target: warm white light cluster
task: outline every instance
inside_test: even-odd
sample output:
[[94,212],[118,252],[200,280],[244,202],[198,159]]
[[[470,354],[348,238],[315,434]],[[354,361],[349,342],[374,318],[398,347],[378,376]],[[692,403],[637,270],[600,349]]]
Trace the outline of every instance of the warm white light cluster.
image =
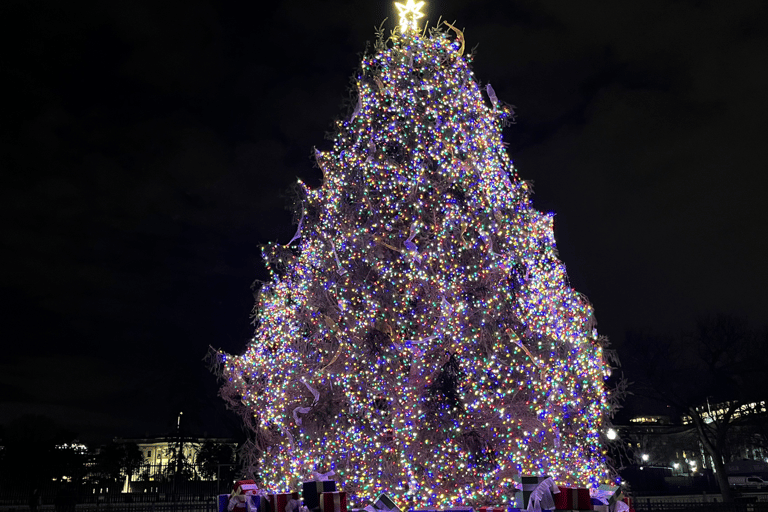
[[406,4],[395,2],[395,5],[399,12],[400,20],[399,24],[402,32],[404,33],[410,30],[417,31],[418,29],[417,20],[423,17],[424,15],[420,10],[424,4],[423,0],[417,3],[412,0],[408,0]]

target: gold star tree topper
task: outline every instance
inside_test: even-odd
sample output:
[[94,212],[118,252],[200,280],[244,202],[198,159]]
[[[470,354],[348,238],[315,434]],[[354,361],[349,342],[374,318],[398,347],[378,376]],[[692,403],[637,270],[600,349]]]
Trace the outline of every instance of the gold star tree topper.
[[408,0],[406,4],[395,2],[395,5],[399,11],[401,31],[404,33],[408,30],[417,30],[417,20],[423,17],[425,14],[419,11],[423,6],[425,2],[421,1],[417,3],[412,0]]

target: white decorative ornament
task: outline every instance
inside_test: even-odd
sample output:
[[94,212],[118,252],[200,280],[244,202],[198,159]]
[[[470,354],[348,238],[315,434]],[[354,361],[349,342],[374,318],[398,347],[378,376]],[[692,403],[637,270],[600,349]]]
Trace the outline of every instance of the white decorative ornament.
[[494,90],[490,83],[486,85],[486,91],[488,95],[494,109],[494,111],[497,110],[497,109],[499,102]]

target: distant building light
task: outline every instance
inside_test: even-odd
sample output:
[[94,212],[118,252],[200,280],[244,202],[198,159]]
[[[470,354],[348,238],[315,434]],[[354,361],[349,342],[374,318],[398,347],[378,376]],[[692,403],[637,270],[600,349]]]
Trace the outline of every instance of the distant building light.
[[[731,406],[732,402],[726,401],[721,403],[713,404],[708,404],[704,406],[697,407],[696,410],[705,423],[710,423],[723,418]],[[734,408],[731,414],[731,419],[734,420],[744,416],[767,413],[765,401],[759,401],[740,405]],[[685,415],[681,417],[682,424],[686,425],[691,424],[693,420],[690,415]]]
[[645,424],[670,424],[670,419],[668,416],[651,415],[647,416],[640,416],[629,419],[630,423]]
[[85,444],[74,442],[70,444],[67,443],[55,445],[55,449],[60,450],[71,450],[79,454],[86,454],[88,451],[87,447]]

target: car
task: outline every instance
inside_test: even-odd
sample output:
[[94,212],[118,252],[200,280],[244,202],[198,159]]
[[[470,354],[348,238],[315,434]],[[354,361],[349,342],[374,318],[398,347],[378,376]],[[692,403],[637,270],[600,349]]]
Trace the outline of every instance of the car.
[[729,476],[728,479],[730,487],[741,489],[748,489],[755,490],[768,489],[768,482],[757,476]]

